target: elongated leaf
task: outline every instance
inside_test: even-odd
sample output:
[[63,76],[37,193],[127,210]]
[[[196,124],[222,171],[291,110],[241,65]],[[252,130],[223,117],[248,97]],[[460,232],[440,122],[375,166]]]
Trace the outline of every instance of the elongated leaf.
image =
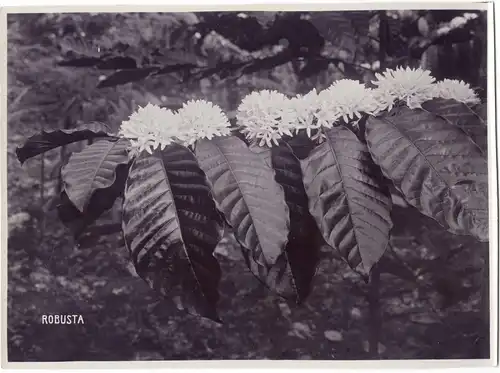
[[487,163],[479,150],[460,129],[440,117],[421,110],[413,110],[402,107],[380,117],[369,117],[366,128],[366,137],[369,149],[375,162],[380,165],[383,172],[403,194],[406,200],[426,215],[434,219],[451,233],[472,235],[481,241],[488,241],[488,220]]
[[98,189],[108,188],[114,183],[116,176],[116,169],[119,164],[128,164],[128,152],[127,154],[128,141],[124,139],[114,141],[110,141],[104,140],[98,141],[84,148],[81,152],[73,153],[70,158],[67,164],[62,168],[61,173],[67,195],[78,209],[83,212],[89,202],[94,191]]
[[440,116],[451,124],[456,126],[462,129],[482,151],[484,155],[487,155],[487,127],[482,118],[469,108],[466,104],[450,99],[434,99],[426,102],[422,105],[423,109],[433,114]]
[[92,195],[86,209],[82,212],[74,206],[73,202],[69,198],[65,190],[61,194],[60,200],[57,206],[58,215],[63,224],[72,231],[76,239],[77,239],[107,211],[112,208],[118,198],[123,196],[126,181],[128,173],[128,164],[119,164],[116,169],[116,179],[110,187],[95,190]]
[[95,57],[82,57],[78,58],[67,60],[62,61],[58,63],[59,66],[74,67],[90,67],[94,66],[99,63],[102,59]]
[[472,109],[483,121],[486,125],[487,123],[487,103],[484,103],[474,106]]
[[271,148],[259,146],[253,143],[248,148],[260,156],[268,166],[273,168],[276,182],[282,186],[285,194],[285,201],[289,209],[290,229],[284,252],[279,256],[275,264],[267,276],[260,278],[269,288],[285,298],[293,299],[297,303],[301,303],[309,293],[312,280],[315,274],[319,258],[320,247],[324,244],[315,222],[308,210],[308,198],[302,180],[302,174],[299,161],[294,155],[288,144],[284,143]]
[[[286,140],[287,144],[291,147],[294,155],[300,160],[307,158],[315,146],[316,145],[314,141],[310,139],[305,130],[302,130],[291,138]],[[313,132],[314,136],[317,133]]]
[[192,63],[180,63],[182,64],[178,64],[168,65],[164,66],[155,73],[155,75],[167,74],[186,70],[192,69],[197,67],[198,66]]
[[198,142],[196,146],[196,155],[200,165],[209,179],[215,199],[228,222],[233,228],[237,239],[246,251],[247,257],[252,259],[250,266],[253,273],[259,277],[267,276],[269,268],[275,263],[282,253],[286,244],[289,228],[288,208],[285,202],[283,189],[276,183],[272,169],[255,153],[250,150],[243,141],[233,136],[228,137],[219,137],[209,140]]
[[294,155],[290,147],[282,142],[279,146],[270,149],[272,166],[275,172],[275,180],[283,187],[290,218],[290,230],[284,254],[289,265],[292,287],[296,293],[296,300],[299,304],[306,298],[310,291],[312,281],[315,274],[319,259],[319,253],[322,242],[317,226],[308,208],[308,197],[302,179],[302,172],[300,162]]
[[40,133],[29,138],[22,147],[18,147],[16,150],[16,154],[20,162],[23,163],[28,159],[58,147],[75,142],[97,138],[112,137],[107,131],[104,125],[97,122],[88,125],[72,129],[61,129],[53,131],[43,131]]
[[179,145],[170,145],[163,151],[148,155],[144,153],[138,157],[131,167],[125,190],[123,209],[123,229],[125,240],[137,272],[150,286],[166,296],[181,300],[187,311],[219,321],[216,310],[219,294],[217,289],[220,278],[220,267],[213,254],[222,234],[222,222],[213,200],[204,174],[198,165],[194,156],[189,150]]
[[112,87],[144,79],[159,69],[155,67],[145,67],[147,68],[129,69],[120,70],[112,74],[98,84],[97,88]]
[[106,59],[99,63],[96,67],[99,69],[103,70],[126,69],[136,69],[137,65],[135,59],[129,57],[125,57],[119,56],[117,57],[113,57]]
[[338,250],[352,268],[366,274],[380,258],[386,249],[389,239],[389,232],[392,227],[390,216],[391,202],[388,190],[381,182],[380,170],[372,161],[366,145],[359,141],[355,134],[342,125],[325,131],[326,141],[315,148],[307,158],[301,161],[304,183],[309,199],[309,208],[326,242]]

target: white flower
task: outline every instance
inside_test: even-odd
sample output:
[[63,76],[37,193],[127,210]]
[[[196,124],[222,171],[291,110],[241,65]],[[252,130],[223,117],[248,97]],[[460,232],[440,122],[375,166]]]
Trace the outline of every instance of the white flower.
[[457,101],[462,102],[466,104],[477,104],[481,102],[478,97],[470,85],[462,81],[447,79],[445,79],[436,83],[434,88],[435,90],[435,97],[439,97],[445,99],[453,99]]
[[292,107],[291,102],[286,96],[276,91],[263,90],[254,92],[246,96],[238,107],[237,118],[240,130],[247,138],[258,141],[259,146],[266,145],[270,147],[274,144],[278,145],[278,141],[284,135],[292,136],[292,131],[296,123],[296,114]]
[[330,87],[319,94],[319,109],[316,115],[319,125],[329,128],[331,128],[335,122],[341,118],[346,122],[355,118],[361,118],[362,113],[371,113],[377,109],[377,102],[373,96],[372,90],[368,89],[361,83],[357,81],[345,79],[334,82]]
[[379,101],[379,109],[383,110],[383,106],[390,107],[396,99],[405,101],[408,107],[413,109],[420,107],[422,103],[434,97],[434,84],[435,79],[431,76],[429,71],[419,68],[415,69],[398,67],[395,70],[391,69],[386,70],[383,74],[375,74],[378,80],[372,83],[378,86],[374,93],[375,98]]
[[296,119],[295,128],[296,132],[305,129],[307,134],[311,139],[312,135],[312,131],[320,128],[321,126],[318,122],[316,115],[319,109],[319,96],[315,88],[303,96],[299,95],[295,97],[290,100],[290,104],[292,109],[295,113]]
[[150,104],[140,108],[130,116],[129,120],[122,122],[119,133],[120,136],[129,139],[132,148],[130,152],[132,156],[145,150],[151,154],[158,147],[163,151],[168,144],[179,143],[185,146],[190,146],[197,140],[203,138],[211,139],[215,136],[221,136],[230,134],[230,124],[226,116],[219,107],[202,100],[193,100],[184,104],[178,113]]
[[478,18],[478,15],[475,13],[464,13],[463,16],[466,20],[469,20]]
[[142,152],[144,150],[150,153],[159,146],[162,150],[173,141],[177,128],[177,119],[175,114],[171,111],[149,103],[146,107],[141,107],[131,115],[127,121],[122,122],[119,132],[119,136],[129,139],[134,151]]
[[456,17],[451,20],[450,25],[453,28],[457,28],[461,27],[467,23],[467,19],[459,16],[460,17]]
[[442,26],[444,27],[439,28],[436,33],[437,33],[438,36],[444,35],[449,33],[451,31],[451,27],[447,26]]
[[227,117],[222,111],[220,107],[204,100],[191,100],[183,104],[182,108],[178,110],[179,121],[180,121],[178,138],[186,145],[192,145],[196,140],[205,138],[209,140],[216,136],[224,136],[230,134],[230,123]]

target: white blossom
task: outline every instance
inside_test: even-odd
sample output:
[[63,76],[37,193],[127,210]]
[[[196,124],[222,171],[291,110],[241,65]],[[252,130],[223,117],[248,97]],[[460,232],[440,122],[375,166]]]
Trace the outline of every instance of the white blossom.
[[297,134],[300,130],[304,130],[311,139],[313,130],[318,130],[321,126],[318,122],[316,115],[319,109],[319,96],[315,88],[303,96],[299,95],[291,99],[290,103],[293,111],[295,112],[296,119],[295,126],[295,131]]
[[318,97],[319,105],[319,109],[316,115],[319,125],[327,128],[331,128],[335,122],[341,118],[346,122],[355,118],[361,118],[362,113],[371,113],[377,109],[378,102],[374,98],[372,90],[368,89],[361,83],[357,81],[346,79],[342,79],[334,83],[327,89],[321,92]]
[[191,100],[183,104],[182,108],[178,110],[179,122],[179,132],[178,136],[185,145],[190,145],[195,144],[196,140],[205,138],[209,140],[216,136],[225,136],[230,134],[230,123],[227,117],[222,111],[220,107],[204,100]]
[[481,102],[478,97],[470,85],[462,81],[447,79],[445,79],[436,83],[434,88],[435,90],[434,96],[445,99],[453,99],[457,101],[462,102],[466,104],[477,104]]
[[454,18],[450,21],[450,27],[453,28],[458,28],[463,26],[467,23],[467,19],[464,17],[459,16]]
[[420,107],[422,103],[433,98],[435,93],[434,84],[435,78],[430,75],[430,71],[424,70],[420,68],[415,69],[398,67],[394,70],[390,68],[381,74],[379,73],[375,74],[378,80],[372,82],[377,86],[374,92],[374,96],[377,100],[379,104],[379,111],[391,107],[396,99],[405,101],[408,107],[413,109]]
[[150,153],[159,146],[162,150],[172,142],[175,136],[178,125],[177,116],[170,110],[149,103],[146,107],[141,107],[130,116],[128,120],[122,122],[119,132],[119,136],[129,139],[133,150],[137,152],[141,152],[145,150]]
[[141,107],[129,117],[127,121],[122,122],[119,132],[120,136],[129,139],[131,146],[130,155],[135,155],[145,150],[151,154],[157,148],[164,150],[167,145],[177,143],[187,146],[193,145],[196,140],[204,138],[211,139],[215,136],[221,136],[230,134],[230,124],[226,116],[219,107],[203,100],[193,100],[184,104],[182,108],[176,113],[170,110],[151,104]]
[[240,130],[248,139],[257,141],[259,146],[268,145],[270,148],[273,144],[278,145],[278,141],[284,135],[292,136],[292,132],[296,123],[296,113],[293,109],[292,101],[284,95],[276,91],[263,90],[250,93],[244,98],[238,108],[237,113],[237,119]]

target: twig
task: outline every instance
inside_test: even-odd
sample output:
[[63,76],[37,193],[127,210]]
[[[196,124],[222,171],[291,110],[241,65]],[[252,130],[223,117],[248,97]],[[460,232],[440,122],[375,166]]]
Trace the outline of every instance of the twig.
[[[378,265],[374,265],[370,275],[370,281],[369,296],[368,300],[369,304],[369,353],[372,358],[377,359],[379,358],[379,353],[378,348],[380,339],[381,321],[382,323],[380,297],[380,273]],[[379,48],[379,60],[380,64],[379,69],[382,70],[385,68],[385,61],[387,49],[387,27],[388,23],[386,11],[384,10],[379,11],[379,37],[380,41]]]
[[[39,224],[39,244],[43,243],[45,232],[45,214],[43,213],[45,204],[45,153],[41,154],[40,178],[40,211],[43,211],[40,215]],[[41,122],[41,130],[43,133],[45,126],[45,122],[46,118],[44,113]]]
[[381,322],[382,318],[381,316],[380,295],[380,272],[376,264],[372,269],[370,277],[370,284],[368,300],[369,306],[369,354],[374,359],[379,359],[379,352],[378,348],[380,339]]

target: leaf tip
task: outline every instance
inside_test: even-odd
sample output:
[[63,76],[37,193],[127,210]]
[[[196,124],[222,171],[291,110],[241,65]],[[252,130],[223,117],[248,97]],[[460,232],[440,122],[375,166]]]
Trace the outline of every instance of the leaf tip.
[[26,160],[26,158],[23,154],[23,147],[17,147],[15,151],[17,157],[19,162],[20,162],[22,166]]

